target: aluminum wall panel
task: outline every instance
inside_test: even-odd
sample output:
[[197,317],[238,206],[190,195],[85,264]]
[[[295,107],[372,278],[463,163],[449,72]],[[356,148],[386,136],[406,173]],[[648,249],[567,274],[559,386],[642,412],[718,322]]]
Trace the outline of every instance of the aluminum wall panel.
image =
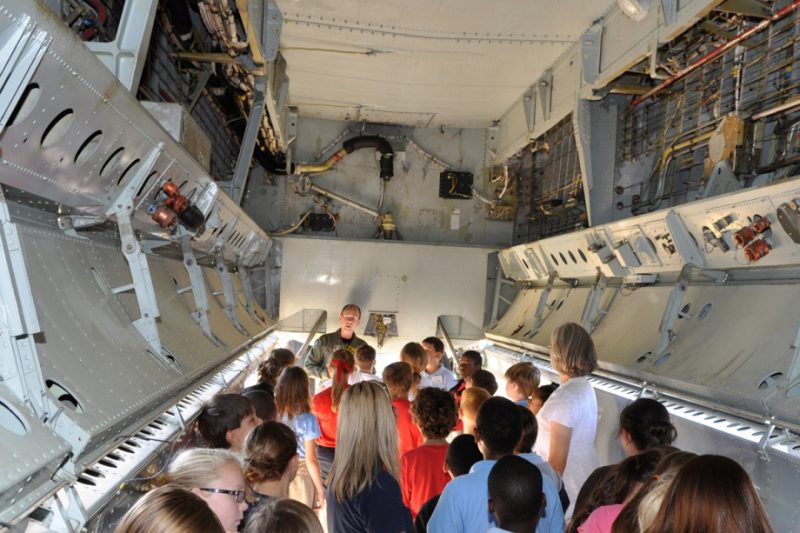
[[[706,399],[766,417],[773,416],[792,422],[800,422],[800,380],[796,368],[796,339],[800,322],[794,314],[788,313],[800,296],[800,284],[787,282],[772,284],[743,284],[719,286],[708,284],[690,285],[679,305],[685,315],[670,325],[673,340],[660,352],[662,320],[673,289],[667,285],[635,288],[607,287],[599,304],[605,312],[592,333],[602,368],[673,390],[682,390]],[[551,330],[567,321],[579,322],[589,292],[587,288],[554,288],[541,315],[543,321],[537,334],[530,335],[543,289],[521,291],[515,302],[499,322],[486,331],[490,338],[529,348],[548,346]]]
[[16,516],[55,490],[65,482],[53,478],[53,474],[70,451],[68,444],[57,436],[52,429],[36,419],[28,408],[17,403],[16,398],[4,385],[0,383],[0,455],[3,459],[0,463],[0,522],[10,522]]

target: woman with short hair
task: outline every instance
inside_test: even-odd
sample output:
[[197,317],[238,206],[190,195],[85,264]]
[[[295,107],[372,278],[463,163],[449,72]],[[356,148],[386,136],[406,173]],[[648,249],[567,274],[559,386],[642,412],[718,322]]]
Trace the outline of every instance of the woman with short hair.
[[[550,357],[552,366],[559,374],[560,386],[549,398],[537,415],[539,432],[534,451],[547,460],[556,472],[562,475],[564,485],[571,502],[575,501],[581,486],[590,474],[599,465],[594,443],[597,427],[597,403],[594,389],[586,377],[597,368],[597,356],[594,344],[589,333],[577,323],[566,323],[552,331]],[[570,517],[575,504],[571,504],[565,515]]]

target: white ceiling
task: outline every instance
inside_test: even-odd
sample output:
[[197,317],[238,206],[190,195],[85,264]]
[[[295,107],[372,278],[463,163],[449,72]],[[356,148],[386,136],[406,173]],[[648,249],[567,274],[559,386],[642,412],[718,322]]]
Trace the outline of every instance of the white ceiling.
[[301,116],[425,126],[487,127],[495,120],[597,19],[615,2],[609,0],[277,0],[284,17],[280,46],[288,65],[290,105],[298,107]]

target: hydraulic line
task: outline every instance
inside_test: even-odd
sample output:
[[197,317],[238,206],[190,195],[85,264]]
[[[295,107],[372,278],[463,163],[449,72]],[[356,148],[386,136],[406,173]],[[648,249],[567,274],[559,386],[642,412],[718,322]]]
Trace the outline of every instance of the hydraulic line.
[[744,32],[740,33],[735,37],[706,55],[699,58],[678,73],[667,79],[649,91],[633,100],[631,104],[632,109],[644,101],[658,94],[665,89],[697,69],[715,59],[738,44],[770,26],[795,11],[800,5],[800,0],[794,0],[791,4],[781,9],[769,18],[765,19]]

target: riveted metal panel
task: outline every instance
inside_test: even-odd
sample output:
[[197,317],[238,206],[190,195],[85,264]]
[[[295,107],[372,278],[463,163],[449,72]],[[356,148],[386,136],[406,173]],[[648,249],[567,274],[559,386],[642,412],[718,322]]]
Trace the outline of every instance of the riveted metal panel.
[[0,522],[10,522],[21,512],[59,488],[64,482],[57,479],[51,479],[57,468],[70,451],[69,445],[48,427],[37,419],[28,408],[17,403],[15,396],[2,384],[0,385],[0,455],[3,459],[0,463]]
[[80,406],[78,410],[67,409],[61,416],[58,427],[73,445],[76,456],[106,440],[110,441],[143,410],[155,406],[185,380],[175,368],[165,367],[146,351],[146,345],[131,323],[130,314],[114,297],[104,293],[92,268],[108,283],[114,279],[104,273],[111,271],[125,272],[125,263],[121,253],[110,246],[64,236],[46,230],[23,227],[23,246],[43,334],[36,340],[45,379],[53,381],[73,396]]

